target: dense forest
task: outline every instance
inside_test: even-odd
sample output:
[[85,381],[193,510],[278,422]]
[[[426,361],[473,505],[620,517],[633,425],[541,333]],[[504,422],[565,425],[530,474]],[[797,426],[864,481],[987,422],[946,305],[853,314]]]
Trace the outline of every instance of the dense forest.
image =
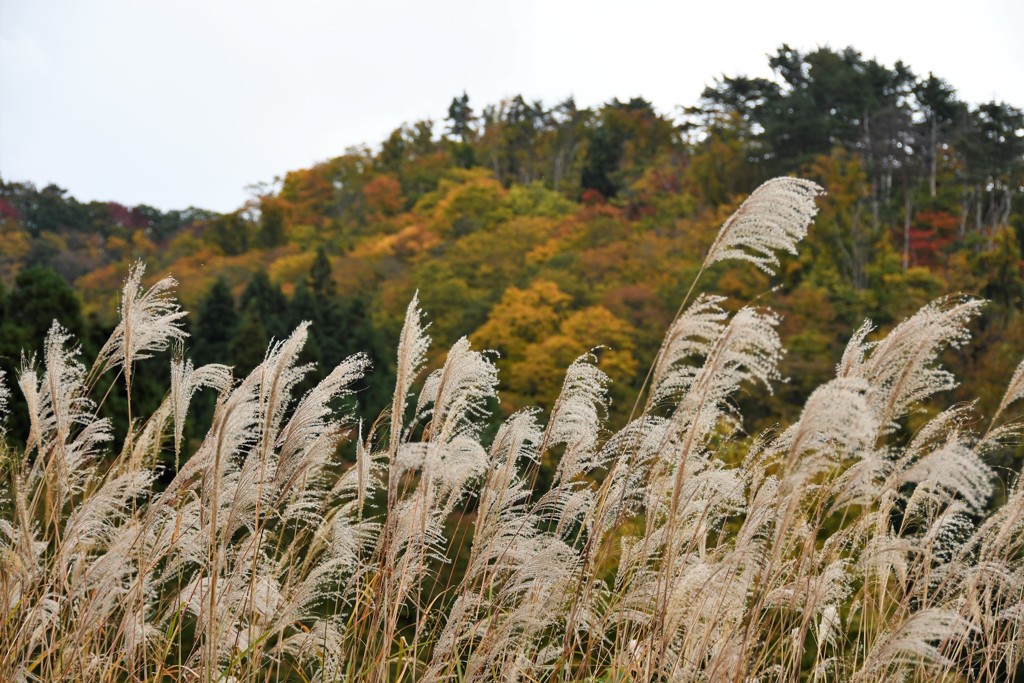
[[[765,301],[783,314],[784,375],[790,378],[769,401],[743,407],[751,428],[768,416],[792,416],[811,388],[831,375],[844,341],[866,316],[885,328],[943,292],[974,292],[990,301],[975,329],[976,343],[948,359],[965,382],[958,397],[979,396],[981,414],[991,413],[1019,353],[1024,327],[1021,249],[1024,244],[1024,111],[1003,102],[964,103],[942,78],[866,58],[854,49],[799,51],[784,45],[769,60],[774,79],[721,76],[692,106],[667,115],[640,98],[578,108],[571,98],[551,105],[515,97],[477,109],[465,93],[453,98],[446,120],[403,124],[376,148],[359,148],[253,188],[253,198],[232,214],[77,201],[60,187],[5,181],[0,186],[0,277],[3,283],[0,353],[8,370],[17,365],[21,348],[37,347],[55,316],[90,349],[113,327],[120,284],[132,261],[145,260],[153,277],[171,272],[181,283],[180,296],[190,313],[187,352],[196,362],[229,361],[241,374],[261,362],[268,340],[284,338],[302,320],[312,321],[307,359],[329,368],[356,350],[367,350],[376,368],[357,395],[362,406],[378,410],[391,394],[394,344],[408,300],[418,290],[440,349],[462,336],[500,353],[502,409],[507,413],[526,405],[550,406],[560,387],[561,373],[575,358],[599,342],[602,368],[614,379],[613,398],[632,395],[717,228],[743,197],[767,178],[795,173],[814,180],[828,190],[806,246],[775,278],[724,264],[709,272],[709,287],[742,303],[777,285]],[[159,401],[167,381],[160,368],[136,389],[145,400]],[[611,416],[622,420],[630,406],[617,401]]]

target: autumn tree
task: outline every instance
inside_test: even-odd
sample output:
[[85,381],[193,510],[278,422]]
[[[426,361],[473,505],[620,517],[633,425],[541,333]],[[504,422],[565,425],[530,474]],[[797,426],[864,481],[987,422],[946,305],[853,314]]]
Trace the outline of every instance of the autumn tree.
[[473,146],[474,130],[473,125],[475,118],[473,110],[469,103],[469,98],[465,90],[461,96],[453,98],[448,110],[446,119],[449,123],[446,129],[447,134],[454,138],[450,141],[451,147],[451,153],[456,165],[465,168],[471,168],[475,162],[475,151]]
[[229,348],[238,326],[238,315],[236,311],[234,298],[228,284],[224,278],[218,278],[204,298],[199,302],[194,325],[192,356],[199,364],[230,362]]

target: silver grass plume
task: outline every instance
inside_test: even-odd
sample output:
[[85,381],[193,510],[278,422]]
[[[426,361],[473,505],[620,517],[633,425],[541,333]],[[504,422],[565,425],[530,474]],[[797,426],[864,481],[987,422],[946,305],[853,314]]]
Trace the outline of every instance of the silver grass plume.
[[279,478],[289,479],[294,473],[291,462],[296,455],[305,451],[325,434],[340,427],[339,423],[329,419],[331,411],[330,402],[336,398],[351,393],[351,385],[366,374],[372,364],[364,353],[358,353],[346,359],[336,367],[307,394],[303,397],[293,412],[288,422],[281,431],[280,442],[280,454],[281,470],[278,474]]
[[23,360],[18,382],[26,401],[30,420],[30,433],[26,446],[26,455],[35,447],[39,454],[28,480],[31,486],[41,474],[43,468],[56,467],[57,482],[66,494],[77,491],[88,474],[88,467],[97,455],[99,446],[112,440],[110,420],[96,418],[94,402],[87,395],[84,366],[77,358],[80,352],[79,346],[69,346],[71,335],[54,320],[44,345],[44,371],[42,377],[37,374],[34,359]]
[[143,423],[130,425],[130,436],[124,440],[116,465],[111,471],[121,472],[127,469],[140,468],[144,470],[159,469],[158,459],[166,437],[167,427],[173,416],[173,399],[169,394]]
[[603,458],[596,447],[607,413],[609,401],[607,388],[610,378],[596,366],[597,358],[593,353],[587,353],[577,358],[567,369],[561,393],[552,409],[548,426],[543,441],[545,448],[564,443],[566,450],[557,467],[554,486],[565,483],[602,465]]
[[487,415],[487,400],[494,397],[497,379],[495,366],[483,353],[473,350],[467,337],[462,337],[450,349],[444,366],[429,375],[422,388],[416,411],[421,416],[430,415],[430,423],[426,429],[428,436],[451,432],[456,427],[450,426],[453,420],[464,423],[464,427],[470,427],[473,418]]
[[398,508],[395,543],[388,551],[395,560],[402,556],[403,572],[409,580],[402,587],[406,592],[424,570],[423,563],[414,566],[410,559],[417,555],[443,560],[444,538],[442,524],[464,493],[467,482],[487,471],[487,453],[479,442],[480,423],[474,417],[487,416],[487,402],[496,396],[497,369],[485,355],[472,349],[464,336],[452,348],[443,367],[432,373],[425,382],[417,408],[418,415],[430,415],[432,420],[424,427],[423,441],[403,444],[396,455],[394,475],[419,469],[421,476],[414,493],[401,501]]
[[993,420],[997,419],[1009,405],[1024,397],[1024,360],[1021,360],[1013,374],[1003,398],[993,417]]
[[856,681],[875,680],[880,674],[893,673],[893,669],[918,665],[922,662],[935,668],[935,672],[948,671],[954,663],[942,654],[941,644],[962,634],[971,629],[970,623],[954,612],[938,609],[925,609],[911,615],[894,629],[881,635],[868,653],[861,668],[852,678]]
[[405,320],[399,338],[396,372],[396,386],[391,409],[390,450],[392,461],[395,457],[401,437],[404,415],[411,386],[422,366],[431,339],[425,334],[426,326],[422,321],[423,314],[419,307],[418,292],[416,292],[407,308]]
[[712,346],[702,367],[696,372],[684,397],[677,408],[673,420],[680,425],[692,425],[696,438],[707,434],[721,415],[721,411],[728,409],[727,399],[745,382],[755,381],[761,383],[771,394],[773,381],[781,379],[777,366],[784,352],[776,327],[780,321],[779,316],[770,310],[760,311],[744,306],[732,319]]
[[268,454],[277,444],[282,422],[292,399],[292,390],[312,369],[312,365],[298,365],[297,361],[308,337],[309,322],[301,322],[289,337],[282,341],[272,343],[268,349],[264,361],[250,373],[257,378],[259,397],[261,408],[261,458],[266,458]]
[[382,475],[387,471],[386,453],[373,452],[371,444],[367,443],[363,436],[363,425],[360,420],[357,430],[357,436],[355,444],[356,452],[356,461],[338,480],[332,489],[331,497],[352,497],[351,503],[357,515],[361,515],[367,503],[368,496],[381,485],[384,480]]
[[450,350],[444,366],[429,375],[422,388],[416,410],[419,415],[430,415],[430,421],[424,429],[423,443],[408,445],[421,447],[409,452],[422,454],[423,460],[418,464],[430,482],[446,500],[459,495],[465,483],[472,478],[483,474],[487,466],[487,453],[479,441],[481,418],[488,416],[488,402],[497,397],[497,368],[482,352],[472,350],[468,338],[462,337]]
[[663,343],[663,352],[659,354],[652,378],[651,404],[656,404],[662,400],[683,394],[689,387],[700,366],[685,364],[687,360],[707,356],[716,340],[721,336],[728,314],[720,305],[726,297],[701,294],[672,325]]
[[[0,369],[0,423],[6,418],[8,412],[9,406],[10,391],[7,385],[6,378],[6,371]],[[0,424],[0,437],[2,437],[5,432],[5,428]]]
[[[646,496],[648,492],[647,485],[650,469],[656,458],[671,447],[668,420],[657,416],[645,415],[629,423],[610,437],[602,447],[607,453],[603,458],[615,461],[609,472],[605,485],[607,490],[599,527],[603,531],[609,531],[618,519],[643,510]],[[617,457],[628,452],[629,457]]]
[[[825,473],[840,471],[844,462],[863,458],[866,452],[870,458],[878,430],[878,422],[865,396],[870,386],[862,378],[835,378],[815,390],[807,400],[798,421],[783,432],[767,446],[764,453],[757,453],[748,465],[753,471],[762,471],[771,464],[771,458],[780,458],[779,487],[779,518],[776,523],[782,528],[786,528],[806,497],[814,497],[820,489],[807,483]],[[783,538],[775,538],[776,548],[783,546]]]
[[870,386],[863,378],[841,377],[832,380],[816,389],[808,398],[798,421],[777,437],[763,453],[758,453],[753,463],[762,467],[768,458],[778,455],[785,455],[785,475],[782,488],[789,493],[802,489],[806,481],[836,466],[845,459],[860,456],[874,445],[878,431],[878,421],[865,396]]
[[[258,416],[256,431],[256,447],[242,463],[239,472],[238,492],[233,502],[232,516],[228,519],[228,529],[232,530],[234,526],[258,511],[264,516],[274,509],[274,502],[281,504],[284,493],[280,487],[289,483],[277,481],[278,486],[274,486],[280,461],[276,449],[279,445],[281,426],[292,398],[292,390],[310,370],[312,366],[296,364],[307,338],[309,323],[302,323],[284,341],[272,343],[263,362],[252,371],[242,385],[250,384],[257,400]],[[255,528],[259,528],[261,522],[255,521]]]
[[[522,465],[537,464],[539,457],[538,448],[542,435],[535,411],[525,410],[513,414],[502,424],[493,441],[490,451],[488,472],[480,492],[474,534],[473,557],[479,557],[489,549],[503,519],[507,520],[511,517],[518,519],[523,511],[523,503],[532,495],[519,469]],[[474,571],[474,563],[471,558],[469,573],[471,577],[483,570]]]
[[93,374],[101,374],[112,368],[123,367],[129,380],[133,361],[150,357],[153,353],[165,351],[173,340],[184,340],[187,334],[181,327],[181,320],[186,314],[179,306],[172,293],[177,283],[172,277],[165,277],[143,292],[141,283],[145,270],[145,264],[138,260],[130,269],[123,288],[119,310],[120,320],[112,335],[101,349],[93,366]]
[[[302,519],[320,527],[317,533],[322,537],[329,532],[331,536],[330,550],[333,555],[343,555],[351,561],[348,566],[354,567],[357,552],[377,525],[359,520],[366,493],[375,483],[372,473],[373,463],[361,440],[357,444],[357,463],[331,487],[327,487],[337,447],[346,432],[347,423],[344,418],[331,415],[330,403],[337,397],[351,394],[351,384],[363,376],[371,363],[364,354],[355,354],[340,364],[299,402],[282,432],[274,477],[275,498],[268,505],[285,519],[294,520]],[[332,508],[327,504],[354,493],[354,499]],[[322,518],[326,507],[328,516],[335,515],[332,521]]]
[[864,377],[872,387],[867,395],[869,403],[878,416],[883,433],[897,429],[896,421],[921,402],[936,393],[956,387],[956,381],[952,374],[936,365],[939,354],[947,347],[959,348],[970,339],[968,323],[979,314],[984,302],[970,297],[949,296],[934,300],[895,328],[880,342],[867,342],[866,338],[873,328],[868,320],[853,336],[838,366],[838,375],[842,377]]
[[460,642],[472,639],[474,633],[485,633],[494,622],[489,621],[490,610],[496,608],[500,594],[495,590],[522,561],[524,547],[530,547],[537,531],[527,515],[527,501],[532,493],[520,470],[523,465],[537,462],[537,449],[542,433],[536,419],[536,411],[525,410],[515,413],[502,424],[492,443],[487,474],[480,492],[470,557],[462,584],[462,590],[449,611],[448,618],[435,646],[430,673],[426,680],[442,680],[442,671],[450,671],[456,646]]
[[766,182],[756,189],[723,225],[709,250],[702,268],[717,262],[733,259],[748,261],[771,276],[780,263],[776,252],[781,251],[796,254],[795,244],[806,236],[808,225],[818,211],[814,199],[825,191],[813,181],[788,177],[779,177]]
[[867,402],[865,395],[869,388],[868,383],[861,378],[837,378],[816,389],[807,400],[797,424],[792,430],[787,430],[786,436],[792,439],[791,449],[802,451],[835,449],[847,454],[859,448],[873,444],[877,430],[877,421]]
[[1024,418],[1019,417],[1008,421],[1003,424],[998,424],[1001,418],[1009,406],[1024,397],[1024,361],[1020,362],[1013,374],[999,406],[991,418],[987,432],[983,437],[978,447],[983,452],[997,447],[1004,442],[1010,443],[1019,438],[1024,431]]
[[175,457],[179,459],[184,428],[189,406],[196,391],[203,388],[213,388],[219,395],[230,389],[231,379],[231,370],[227,365],[209,364],[196,369],[190,359],[185,359],[180,345],[176,345],[172,356],[170,372],[171,382],[170,392],[172,403],[174,430]]
[[953,495],[959,495],[976,514],[980,514],[992,493],[995,473],[981,458],[970,439],[962,432],[967,421],[971,419],[970,405],[953,407],[936,416],[921,430],[896,463],[896,472],[890,485],[894,488],[910,483],[915,484],[914,492],[907,504],[906,512],[908,516],[925,495],[938,505],[944,505]]

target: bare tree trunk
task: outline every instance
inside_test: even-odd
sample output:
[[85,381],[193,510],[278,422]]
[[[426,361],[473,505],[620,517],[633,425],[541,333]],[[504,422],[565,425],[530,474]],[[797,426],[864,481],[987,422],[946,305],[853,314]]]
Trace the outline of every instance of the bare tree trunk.
[[930,197],[935,199],[937,191],[936,185],[938,144],[937,143],[937,124],[934,116],[931,123],[930,138],[931,151],[930,168]]
[[879,230],[880,215],[879,200],[878,194],[879,192],[878,184],[879,184],[877,177],[872,179],[872,228],[873,234],[877,234]]
[[912,199],[910,189],[905,190],[904,215],[904,239],[903,262],[903,268],[905,271],[909,269],[910,249],[910,233],[912,213]]
[[960,217],[959,236],[962,240],[965,237],[966,231],[967,218],[970,208],[969,194],[966,188],[962,188],[961,212]]
[[982,228],[982,208],[981,204],[982,200],[981,186],[976,183],[974,192],[975,206],[975,230],[979,232]]
[[1007,225],[1009,222],[1012,206],[1013,199],[1015,192],[1012,186],[1008,186],[1006,190],[1000,220],[1000,225]]
[[853,219],[851,223],[852,249],[853,273],[854,285],[857,290],[862,290],[865,286],[864,268],[867,258],[865,245],[861,235],[861,217],[863,205],[859,198],[855,204]]
[[997,207],[997,203],[998,185],[994,185],[989,197],[989,205],[987,217],[990,224],[987,233],[987,247],[992,250],[994,243],[994,238],[997,228],[997,222],[999,214]]

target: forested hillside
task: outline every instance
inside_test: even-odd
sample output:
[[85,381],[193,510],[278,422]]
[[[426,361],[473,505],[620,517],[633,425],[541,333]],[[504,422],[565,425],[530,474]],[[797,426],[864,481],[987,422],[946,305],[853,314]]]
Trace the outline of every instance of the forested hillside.
[[[774,80],[723,75],[684,111],[659,112],[639,97],[586,110],[573,102],[535,103],[517,96],[484,107],[459,94],[442,122],[420,121],[400,126],[377,147],[356,149],[254,188],[253,199],[231,214],[77,201],[61,188],[6,181],[0,187],[0,275],[3,281],[2,355],[8,368],[16,364],[21,348],[40,344],[53,316],[92,345],[114,325],[119,286],[133,260],[142,259],[154,278],[170,272],[179,280],[182,303],[190,310],[188,353],[199,363],[228,360],[242,373],[261,362],[268,340],[285,336],[302,320],[313,321],[307,358],[329,368],[355,350],[369,351],[376,369],[357,396],[366,408],[379,409],[391,394],[394,344],[409,300],[417,289],[439,350],[463,336],[498,353],[504,412],[528,405],[552,406],[565,366],[597,343],[602,367],[614,380],[612,399],[633,395],[716,230],[747,193],[772,176],[800,174],[827,188],[808,241],[775,278],[723,263],[706,274],[706,287],[743,303],[777,285],[758,300],[783,313],[784,373],[791,381],[778,387],[769,404],[742,405],[750,428],[767,416],[793,416],[811,388],[830,377],[845,340],[866,316],[885,328],[944,292],[969,292],[989,299],[970,347],[947,359],[965,382],[959,397],[980,396],[979,412],[990,415],[1021,352],[1024,329],[1021,247],[1024,242],[1024,112],[1006,103],[964,103],[940,76],[916,74],[906,64],[885,65],[849,49],[802,52],[783,46],[770,59]],[[166,384],[161,363],[147,395],[156,401]],[[613,418],[621,422],[631,405],[613,400]]]

